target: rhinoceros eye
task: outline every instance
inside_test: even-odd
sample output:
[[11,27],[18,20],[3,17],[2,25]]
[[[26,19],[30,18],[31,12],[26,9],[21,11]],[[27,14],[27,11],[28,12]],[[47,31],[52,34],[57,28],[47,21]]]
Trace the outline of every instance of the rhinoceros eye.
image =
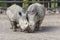
[[20,17],[22,15],[20,11],[19,13]]

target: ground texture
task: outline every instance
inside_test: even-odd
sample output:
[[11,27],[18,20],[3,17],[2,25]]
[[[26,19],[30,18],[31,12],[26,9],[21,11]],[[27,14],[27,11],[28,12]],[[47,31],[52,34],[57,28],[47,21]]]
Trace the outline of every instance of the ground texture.
[[45,17],[41,25],[41,26],[40,30],[35,32],[36,33],[26,33],[18,31],[17,32],[13,32],[13,31],[14,30],[10,29],[11,25],[9,20],[8,19],[6,15],[4,15],[0,14],[0,40],[60,40],[60,14],[58,15],[49,15],[45,16]]

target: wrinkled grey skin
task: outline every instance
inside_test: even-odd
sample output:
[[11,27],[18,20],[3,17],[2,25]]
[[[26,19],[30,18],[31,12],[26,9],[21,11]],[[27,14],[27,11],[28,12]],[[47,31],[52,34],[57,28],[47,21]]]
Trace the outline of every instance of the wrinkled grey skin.
[[24,14],[23,12],[22,15],[19,19],[19,25],[22,33],[23,32],[24,32],[26,28],[27,26],[28,28],[28,22],[26,16],[25,12]]
[[29,29],[26,31],[30,32],[34,32],[34,30],[39,30],[39,26],[40,26],[44,18],[45,14],[45,10],[44,6],[38,3],[33,3],[35,4],[30,5],[27,10],[26,12],[28,17],[28,27],[25,29]]
[[8,16],[11,22],[12,26],[16,26],[11,28],[15,29],[13,30],[16,31],[18,27],[17,28],[17,24],[20,28],[18,28],[22,30],[21,31],[34,32],[34,30],[38,30],[39,28],[39,24],[41,24],[43,19],[44,19],[45,14],[45,10],[44,6],[38,3],[33,3],[35,4],[30,5],[27,10],[26,13],[24,13],[22,8],[21,7],[17,5],[13,6],[10,7],[12,8],[9,7],[6,12],[6,13]]
[[[13,4],[13,5],[7,8],[6,13],[11,23],[12,26],[12,28],[14,31],[17,31],[17,28],[21,29],[22,27],[25,27],[26,22],[28,21],[26,20],[26,14],[24,13],[23,8],[15,4]],[[23,26],[21,24],[23,24]],[[22,22],[21,22],[22,21]],[[18,26],[18,27],[17,27]]]

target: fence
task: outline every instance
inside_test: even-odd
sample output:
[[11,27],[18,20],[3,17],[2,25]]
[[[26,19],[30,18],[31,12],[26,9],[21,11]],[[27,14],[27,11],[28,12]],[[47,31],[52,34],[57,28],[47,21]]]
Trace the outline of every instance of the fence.
[[[41,3],[48,8],[53,8],[50,6],[54,5],[53,9],[54,8],[60,6],[60,5],[57,4],[60,3],[60,1],[37,1],[35,2]],[[0,3],[4,2],[8,4],[11,3],[21,3],[22,6],[23,1],[0,1]],[[32,1],[28,1],[28,3],[32,4],[33,2]],[[0,8],[6,8],[7,6],[3,7]],[[45,3],[46,3],[46,4],[45,5]],[[54,3],[56,4],[53,4]],[[56,5],[56,6],[55,7],[55,5]]]

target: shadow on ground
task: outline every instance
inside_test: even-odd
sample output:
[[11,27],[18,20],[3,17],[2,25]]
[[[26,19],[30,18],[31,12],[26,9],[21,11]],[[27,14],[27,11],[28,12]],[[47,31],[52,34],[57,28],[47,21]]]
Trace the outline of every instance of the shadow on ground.
[[60,27],[54,26],[43,26],[37,31],[35,31],[35,33],[42,32],[49,32],[56,31],[60,30]]

